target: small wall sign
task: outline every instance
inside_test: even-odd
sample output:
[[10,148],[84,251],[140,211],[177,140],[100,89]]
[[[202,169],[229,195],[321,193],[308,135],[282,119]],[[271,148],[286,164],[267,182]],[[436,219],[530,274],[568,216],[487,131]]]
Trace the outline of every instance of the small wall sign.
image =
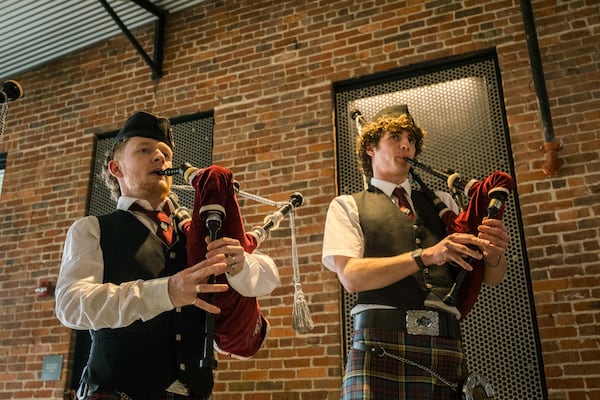
[[41,377],[41,381],[56,381],[60,380],[63,360],[63,355],[48,355],[44,357],[42,368]]

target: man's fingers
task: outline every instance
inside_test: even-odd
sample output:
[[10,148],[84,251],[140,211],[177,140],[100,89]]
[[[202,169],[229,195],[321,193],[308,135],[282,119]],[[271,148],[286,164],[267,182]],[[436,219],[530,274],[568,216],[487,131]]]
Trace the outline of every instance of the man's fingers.
[[472,271],[473,269],[473,267],[469,264],[468,264],[463,258],[459,257],[454,260],[453,259],[454,264],[455,264],[468,271]]
[[202,283],[195,285],[195,291],[197,294],[206,293],[223,292],[227,290],[229,286],[226,284],[213,284]]
[[211,242],[207,240],[207,251],[209,251],[217,249],[221,247],[229,246],[232,247],[240,247],[241,245],[239,241],[239,240],[231,238],[225,237],[223,237]]
[[192,305],[193,305],[203,310],[212,314],[218,314],[221,312],[220,308],[203,300],[200,298],[196,297],[193,302]]
[[223,273],[227,267],[225,260],[225,255],[219,254],[212,257],[210,257],[188,268],[188,273],[200,276],[206,277],[210,275],[217,275]]
[[448,249],[458,254],[462,257],[473,257],[477,259],[481,258],[483,253],[491,243],[488,240],[482,239],[470,234],[454,234],[447,237],[450,239],[447,245]]

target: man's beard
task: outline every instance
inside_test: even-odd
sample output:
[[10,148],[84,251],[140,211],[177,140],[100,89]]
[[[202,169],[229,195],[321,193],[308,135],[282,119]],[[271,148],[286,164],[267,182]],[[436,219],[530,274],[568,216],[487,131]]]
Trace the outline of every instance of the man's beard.
[[169,179],[159,182],[151,181],[145,177],[137,177],[133,183],[134,183],[137,188],[137,192],[141,195],[151,197],[159,197],[162,199],[166,198],[171,189],[171,182]]

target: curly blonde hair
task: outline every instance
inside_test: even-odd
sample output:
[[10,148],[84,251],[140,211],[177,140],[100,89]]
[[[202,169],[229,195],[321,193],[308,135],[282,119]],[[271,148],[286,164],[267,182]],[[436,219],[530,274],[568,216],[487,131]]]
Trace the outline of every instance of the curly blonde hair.
[[380,140],[385,133],[398,133],[404,130],[414,133],[415,139],[416,151],[415,155],[419,155],[422,151],[423,147],[423,140],[426,135],[426,130],[416,126],[410,114],[403,114],[397,117],[384,116],[374,121],[363,126],[357,139],[356,147],[357,157],[360,171],[369,180],[373,177],[372,162],[371,158],[367,153],[368,148],[377,146]]

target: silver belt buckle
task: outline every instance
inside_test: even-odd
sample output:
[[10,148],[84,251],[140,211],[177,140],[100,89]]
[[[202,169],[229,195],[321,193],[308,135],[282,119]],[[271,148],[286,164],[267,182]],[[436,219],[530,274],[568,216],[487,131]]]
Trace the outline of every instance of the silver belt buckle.
[[408,310],[406,314],[406,325],[407,333],[413,335],[418,335],[439,336],[439,315],[437,311],[423,310]]

